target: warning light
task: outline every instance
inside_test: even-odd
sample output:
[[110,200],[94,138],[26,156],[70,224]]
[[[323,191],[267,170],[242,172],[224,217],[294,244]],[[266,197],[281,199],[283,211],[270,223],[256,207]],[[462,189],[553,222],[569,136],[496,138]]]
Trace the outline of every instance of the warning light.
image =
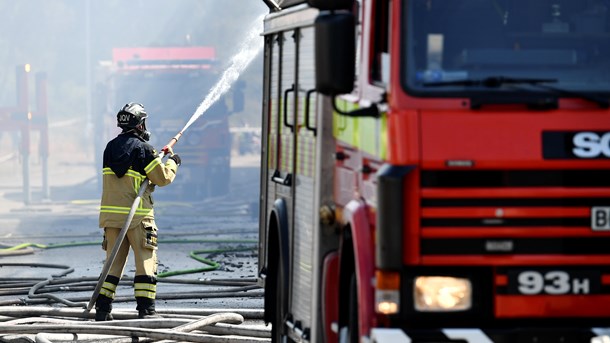
[[31,120],[32,118],[32,112],[28,112],[27,116],[28,120]]
[[29,73],[31,70],[31,65],[29,64],[25,64],[24,69],[26,73]]

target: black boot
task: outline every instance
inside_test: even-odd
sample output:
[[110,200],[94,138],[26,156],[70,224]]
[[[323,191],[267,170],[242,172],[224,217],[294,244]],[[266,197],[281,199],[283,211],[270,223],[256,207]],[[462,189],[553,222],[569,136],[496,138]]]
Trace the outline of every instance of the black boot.
[[156,276],[150,275],[136,275],[134,278],[134,293],[137,303],[137,307],[139,318],[162,318],[156,313],[155,308],[156,284],[157,283]]
[[158,314],[156,313],[155,306],[155,300],[153,299],[141,297],[136,297],[138,314],[138,318],[142,319],[163,318]]
[[112,299],[109,298],[103,295],[99,295],[96,301],[96,306],[95,321],[110,321],[114,319],[110,313],[112,309]]
[[110,312],[100,310],[96,308],[95,321],[112,321],[113,319],[113,317]]

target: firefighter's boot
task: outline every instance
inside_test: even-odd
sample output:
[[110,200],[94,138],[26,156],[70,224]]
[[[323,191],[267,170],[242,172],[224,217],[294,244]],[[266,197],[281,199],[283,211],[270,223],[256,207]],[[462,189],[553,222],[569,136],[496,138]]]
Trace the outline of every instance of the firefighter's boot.
[[119,283],[120,279],[117,277],[112,275],[108,275],[105,280],[103,284],[99,294],[96,300],[96,312],[95,321],[108,321],[114,319],[110,313],[112,309],[112,302],[115,296],[116,289]]
[[96,300],[96,304],[95,309],[96,309],[95,316],[95,321],[110,321],[114,319],[111,314],[112,306],[112,299],[104,295],[99,295]]
[[140,297],[136,297],[138,314],[138,318],[142,319],[163,318],[158,314],[156,313],[155,306],[155,300],[150,298]]

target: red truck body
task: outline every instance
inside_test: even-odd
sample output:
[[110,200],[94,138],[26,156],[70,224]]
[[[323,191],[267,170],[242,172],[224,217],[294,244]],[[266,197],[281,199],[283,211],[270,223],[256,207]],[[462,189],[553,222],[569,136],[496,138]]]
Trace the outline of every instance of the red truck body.
[[263,129],[259,279],[265,290],[265,319],[273,324],[273,341],[354,342],[601,342],[609,332],[610,266],[610,4],[606,1],[472,1],[401,0],[323,1],[276,1],[265,21],[265,65],[262,115]]

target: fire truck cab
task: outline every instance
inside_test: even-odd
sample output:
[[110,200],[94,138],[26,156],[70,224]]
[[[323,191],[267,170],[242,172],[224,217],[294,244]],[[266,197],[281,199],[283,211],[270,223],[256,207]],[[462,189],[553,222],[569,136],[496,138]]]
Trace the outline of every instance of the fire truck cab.
[[264,21],[264,75],[263,79],[259,281],[265,288],[265,320],[272,323],[273,342],[602,342],[610,332],[610,14],[609,0],[307,0],[265,1],[270,10]]

